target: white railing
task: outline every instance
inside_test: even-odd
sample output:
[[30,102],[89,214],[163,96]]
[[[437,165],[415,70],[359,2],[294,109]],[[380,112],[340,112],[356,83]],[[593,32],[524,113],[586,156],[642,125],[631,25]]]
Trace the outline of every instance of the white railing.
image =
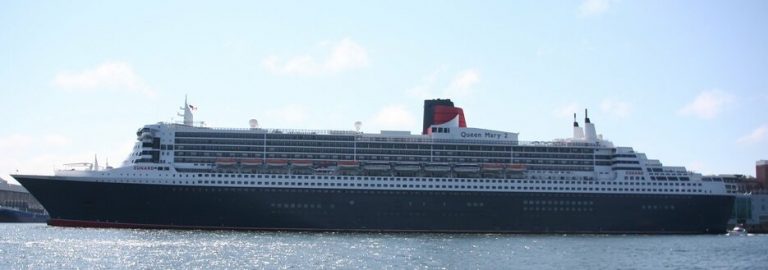
[[[205,127],[206,130],[223,131],[238,131],[243,132],[247,131],[270,134],[288,134],[311,135],[331,135],[356,136],[356,140],[362,142],[405,142],[428,143],[458,143],[481,144],[506,145],[533,146],[558,147],[596,147],[603,146],[599,143],[579,142],[557,141],[502,141],[482,140],[460,139],[435,139],[427,136],[415,135],[407,137],[390,137],[377,134],[365,134],[361,132],[346,130],[322,130],[300,129],[287,129],[243,128],[229,128]],[[167,123],[161,123],[175,127],[183,127],[188,128],[189,126]]]

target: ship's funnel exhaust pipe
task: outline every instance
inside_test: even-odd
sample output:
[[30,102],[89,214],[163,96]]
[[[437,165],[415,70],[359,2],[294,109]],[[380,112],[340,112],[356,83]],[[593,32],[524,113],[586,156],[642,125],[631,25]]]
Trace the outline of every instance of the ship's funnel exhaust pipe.
[[431,125],[437,125],[442,124],[454,119],[458,116],[459,127],[467,127],[466,122],[462,108],[455,107],[453,102],[449,99],[434,99],[430,100],[425,100],[424,103],[423,129],[422,134],[429,134]]
[[574,113],[573,132],[573,138],[576,139],[583,139],[584,137],[584,133],[583,129],[579,126],[578,121],[577,123],[576,113]]
[[590,120],[588,116],[588,112],[586,108],[585,111],[585,140],[587,141],[594,142],[598,140],[597,136],[595,126]]

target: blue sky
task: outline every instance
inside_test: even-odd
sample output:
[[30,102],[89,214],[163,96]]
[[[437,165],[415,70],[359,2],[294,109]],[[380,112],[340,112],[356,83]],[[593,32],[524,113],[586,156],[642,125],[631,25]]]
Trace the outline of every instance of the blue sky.
[[250,118],[258,119],[262,127],[353,130],[355,121],[362,121],[366,133],[382,129],[420,131],[421,107],[425,98],[450,98],[465,110],[469,126],[519,132],[521,140],[547,140],[571,136],[571,114],[587,108],[600,133],[617,145],[630,146],[668,165],[682,165],[703,173],[738,173],[754,175],[755,160],[768,158],[768,27],[768,1],[670,1],[590,0],[585,1],[502,1],[498,2],[394,1],[375,3],[356,1],[304,1],[254,2],[132,1],[121,3],[98,1],[33,2],[9,1],[0,2],[0,89],[3,127],[0,131],[0,175],[11,172],[50,173],[55,164],[92,160],[94,153],[116,165],[128,154],[138,128],[147,123],[173,120],[185,93],[198,109],[195,119],[217,127],[246,127]]

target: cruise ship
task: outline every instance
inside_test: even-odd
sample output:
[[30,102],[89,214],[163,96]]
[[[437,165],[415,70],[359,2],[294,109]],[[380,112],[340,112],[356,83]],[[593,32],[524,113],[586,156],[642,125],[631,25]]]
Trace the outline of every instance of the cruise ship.
[[248,128],[210,128],[193,121],[193,107],[185,102],[182,109],[183,122],[145,125],[137,130],[135,147],[127,160],[119,167],[100,168],[97,164],[79,164],[81,168],[70,167],[55,171],[54,175],[12,175],[41,202],[50,214],[49,225],[84,227],[336,231],[510,233],[591,233],[714,234],[725,233],[735,197],[727,191],[723,182],[704,181],[702,175],[677,166],[668,166],[628,147],[618,147],[598,134],[586,111],[582,128],[574,113],[573,134],[570,138],[547,141],[519,141],[518,133],[469,127],[463,110],[446,98],[424,101],[423,130],[418,134],[401,131],[384,131],[374,134],[353,130],[345,131],[260,128],[254,119]]

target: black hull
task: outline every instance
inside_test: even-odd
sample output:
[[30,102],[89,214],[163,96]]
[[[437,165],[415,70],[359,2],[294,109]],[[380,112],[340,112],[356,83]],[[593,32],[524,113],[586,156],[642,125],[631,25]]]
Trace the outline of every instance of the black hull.
[[232,187],[212,187],[132,184],[55,180],[51,177],[13,176],[44,205],[51,218],[48,224],[63,226],[144,228],[283,230],[455,232],[498,233],[647,233],[714,234],[725,233],[733,204],[733,196],[709,195],[677,195],[505,192],[417,191]]

